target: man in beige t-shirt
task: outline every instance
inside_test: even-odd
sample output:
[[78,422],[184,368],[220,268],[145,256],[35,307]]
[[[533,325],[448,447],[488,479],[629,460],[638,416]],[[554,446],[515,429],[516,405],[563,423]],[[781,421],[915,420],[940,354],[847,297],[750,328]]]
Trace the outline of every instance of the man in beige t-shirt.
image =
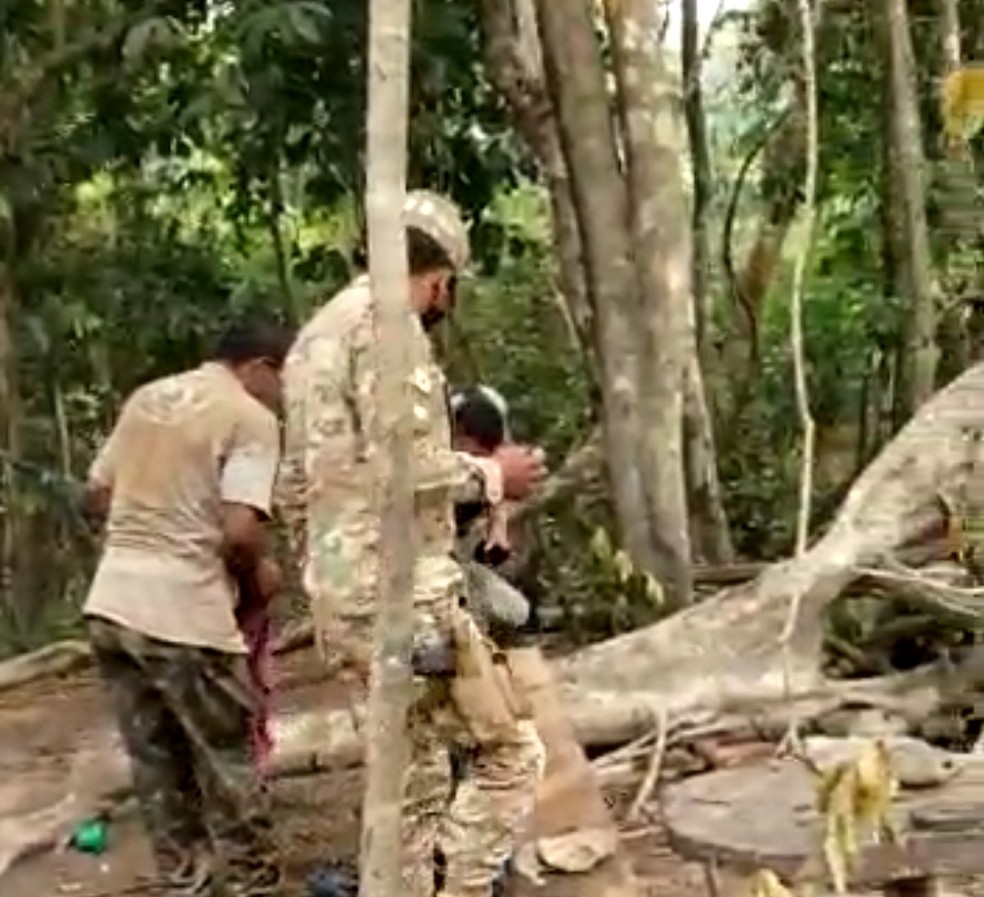
[[97,662],[111,691],[145,821],[162,879],[179,893],[258,897],[278,892],[280,869],[262,787],[251,761],[249,735],[253,699],[246,673],[245,644],[236,622],[237,582],[248,576],[262,592],[276,575],[273,563],[264,559],[264,521],[268,518],[281,445],[276,415],[280,405],[282,367],[291,336],[274,325],[248,325],[231,328],[220,341],[215,358],[197,369],[148,383],[128,398],[117,424],[90,471],[90,505],[107,510],[105,548],[84,609]]

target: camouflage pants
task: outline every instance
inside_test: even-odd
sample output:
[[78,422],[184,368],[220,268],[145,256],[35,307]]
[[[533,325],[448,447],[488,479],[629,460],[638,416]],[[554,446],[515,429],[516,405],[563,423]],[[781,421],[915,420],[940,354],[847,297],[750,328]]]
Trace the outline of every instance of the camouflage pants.
[[[280,870],[266,794],[253,765],[249,742],[252,699],[243,657],[199,648],[163,643],[103,620],[89,619],[89,635],[101,673],[109,686],[123,740],[131,761],[134,785],[161,877],[189,889],[183,893],[210,894],[219,897],[262,897],[279,892]],[[205,869],[200,858],[208,856]]]
[[[518,722],[515,737],[504,744],[474,746],[439,683],[424,685],[428,693],[411,712],[410,731],[413,753],[404,788],[405,800],[403,811],[404,877],[407,897],[431,897],[434,893],[434,854],[439,849],[445,861],[443,897],[489,897],[493,881],[513,852],[517,838],[532,812],[535,786],[543,771],[544,750],[532,721]],[[459,746],[471,749],[463,780],[455,786],[452,782],[451,748]]]

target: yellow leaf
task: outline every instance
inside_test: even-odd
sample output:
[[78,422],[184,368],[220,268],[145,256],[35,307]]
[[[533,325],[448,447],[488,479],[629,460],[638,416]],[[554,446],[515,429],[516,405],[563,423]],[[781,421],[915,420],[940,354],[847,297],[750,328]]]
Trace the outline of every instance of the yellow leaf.
[[646,596],[653,605],[658,608],[663,606],[665,602],[665,592],[660,582],[651,574],[647,572],[644,574],[645,582]]
[[819,775],[816,787],[817,808],[824,818],[823,854],[836,891],[841,894],[846,892],[850,872],[860,851],[860,839],[871,834],[896,838],[891,819],[891,805],[897,785],[892,770],[889,752],[883,741],[877,740],[865,745],[857,757],[851,761],[841,763]]
[[950,73],[943,81],[941,90],[942,98],[942,114],[945,132],[950,142],[955,143],[967,140],[971,135],[970,128],[974,120],[984,118],[984,65],[970,65]]
[[784,886],[775,873],[767,869],[758,870],[752,877],[750,884],[749,897],[793,897],[792,892]]
[[624,584],[631,578],[634,572],[634,566],[628,554],[624,550],[620,549],[615,553],[613,560],[616,572],[621,583]]
[[893,774],[889,752],[884,742],[880,739],[866,745],[857,760],[856,814],[858,823],[866,829],[873,831],[877,836],[884,834],[894,835],[891,823],[891,804],[897,789],[897,783]]
[[847,887],[848,871],[853,859],[851,848],[853,836],[853,828],[849,821],[849,817],[831,817],[827,822],[823,846],[824,857],[833,883],[835,892],[840,895],[846,893]]

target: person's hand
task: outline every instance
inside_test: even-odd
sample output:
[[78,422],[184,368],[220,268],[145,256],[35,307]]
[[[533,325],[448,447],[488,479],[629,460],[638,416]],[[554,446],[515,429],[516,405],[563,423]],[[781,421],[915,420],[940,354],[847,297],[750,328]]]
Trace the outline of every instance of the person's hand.
[[512,500],[523,500],[542,482],[546,475],[542,451],[521,445],[513,444],[505,444],[495,452],[494,457],[501,468],[505,498]]
[[280,566],[273,558],[263,557],[258,563],[254,575],[257,591],[267,603],[283,589],[283,576]]

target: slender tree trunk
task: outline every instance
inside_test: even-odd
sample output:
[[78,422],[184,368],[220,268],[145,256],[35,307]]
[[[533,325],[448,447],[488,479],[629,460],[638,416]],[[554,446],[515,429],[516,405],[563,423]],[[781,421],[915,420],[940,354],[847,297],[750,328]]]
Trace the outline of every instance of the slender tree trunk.
[[557,112],[562,146],[572,186],[592,313],[592,334],[601,376],[603,435],[608,476],[622,541],[636,565],[660,575],[660,558],[653,548],[644,481],[639,464],[639,382],[640,348],[636,338],[640,309],[634,265],[628,194],[620,169],[606,82],[591,7],[586,0],[536,0],[548,84]]
[[724,508],[723,494],[717,467],[717,453],[711,412],[705,397],[705,389],[699,359],[695,351],[687,364],[684,409],[685,465],[691,523],[691,547],[693,560],[716,566],[731,563],[735,558],[728,519]]
[[268,226],[277,272],[278,281],[283,302],[296,322],[302,319],[301,310],[297,306],[291,282],[289,254],[283,237],[282,222],[284,207],[284,200],[281,179],[281,166],[279,158],[271,166],[269,178],[269,201]]
[[708,223],[713,187],[711,163],[703,99],[702,76],[703,62],[699,45],[699,25],[697,13],[697,0],[682,0],[682,61],[684,104],[691,158],[693,190],[692,225],[693,241],[692,264],[692,286],[694,297],[696,334],[704,370],[709,372],[706,332],[711,317],[709,279],[711,260],[709,244]]
[[958,0],[941,0],[940,8],[943,52],[945,69],[948,74],[960,68],[962,56],[961,49],[961,29],[958,4]]
[[0,575],[8,611],[19,635],[25,635],[32,616],[32,608],[29,603],[30,597],[24,593],[24,572],[29,569],[33,548],[25,539],[27,522],[22,512],[22,498],[18,484],[17,462],[23,458],[23,419],[24,413],[17,353],[13,332],[16,310],[14,287],[7,264],[0,260],[0,415],[3,419],[2,449],[3,495],[2,567]]
[[[938,189],[942,225],[948,236],[941,274],[945,285],[943,291],[952,309],[951,299],[979,293],[984,283],[984,274],[972,248],[979,237],[984,209],[978,187],[973,154],[969,141],[956,140],[948,133],[944,139],[945,153],[938,163]],[[961,306],[941,321],[940,349],[942,373],[958,374],[970,364],[966,306]],[[943,59],[942,75],[945,80],[962,68],[962,29],[957,0],[940,0],[940,35]]]
[[901,409],[907,417],[934,392],[938,354],[936,342],[937,314],[935,288],[925,209],[926,177],[914,59],[905,0],[881,0],[873,10],[883,49],[885,64],[885,100],[888,127],[886,135],[888,168],[889,238],[893,246],[892,254],[897,273],[896,291],[907,303],[909,311],[902,378]]
[[549,193],[555,251],[558,262],[559,285],[578,339],[592,367],[596,367],[591,340],[591,314],[578,224],[571,183],[560,137],[556,113],[547,89],[538,29],[532,0],[481,0],[481,11],[489,78],[507,103],[518,130],[539,161]]
[[687,485],[691,522],[692,551],[695,560],[717,565],[729,563],[734,556],[718,473],[713,424],[714,412],[705,390],[705,375],[713,380],[713,354],[710,350],[711,293],[710,288],[711,255],[708,230],[713,183],[702,90],[702,66],[696,0],[684,0],[682,15],[682,51],[684,106],[692,165],[693,196],[692,219],[692,285],[693,297],[690,328],[697,348],[687,363],[684,409],[684,429]]
[[359,897],[398,897],[403,893],[401,813],[404,775],[411,755],[405,726],[411,697],[411,673],[408,667],[414,623],[413,591],[414,539],[408,537],[414,526],[411,443],[412,419],[409,296],[409,282],[405,238],[401,217],[406,188],[411,0],[370,0],[369,47],[367,205],[371,288],[378,303],[377,363],[380,374],[379,393],[383,451],[380,458],[381,544],[377,626],[368,713],[367,784],[363,806],[362,865]]

